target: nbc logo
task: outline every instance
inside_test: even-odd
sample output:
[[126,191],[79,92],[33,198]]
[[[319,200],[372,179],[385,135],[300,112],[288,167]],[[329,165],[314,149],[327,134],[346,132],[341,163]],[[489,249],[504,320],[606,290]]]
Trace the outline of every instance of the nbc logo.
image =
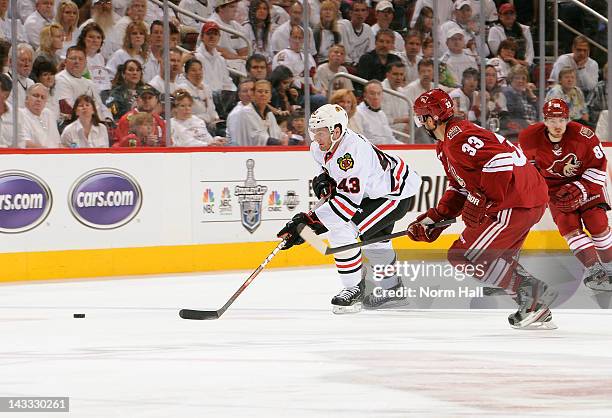
[[202,200],[203,202],[203,212],[206,214],[210,214],[214,213],[214,194],[212,190],[208,188],[203,192]]
[[222,215],[229,215],[232,213],[231,196],[230,190],[227,186],[222,189],[219,207],[219,213]]

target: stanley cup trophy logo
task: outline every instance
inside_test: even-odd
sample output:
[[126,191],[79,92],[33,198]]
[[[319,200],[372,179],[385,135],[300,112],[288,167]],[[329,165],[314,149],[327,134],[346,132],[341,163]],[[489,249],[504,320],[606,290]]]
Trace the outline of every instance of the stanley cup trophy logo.
[[254,175],[254,169],[255,163],[253,159],[246,160],[247,172],[247,177],[243,186],[236,186],[234,194],[238,199],[240,205],[241,223],[251,234],[258,228],[261,223],[262,203],[263,197],[268,190],[267,186],[261,185],[257,185]]

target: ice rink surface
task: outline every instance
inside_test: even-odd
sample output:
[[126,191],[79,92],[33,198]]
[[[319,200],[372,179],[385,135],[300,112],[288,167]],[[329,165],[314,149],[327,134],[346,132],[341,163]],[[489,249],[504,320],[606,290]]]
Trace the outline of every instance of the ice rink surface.
[[[178,318],[179,308],[218,309],[248,276],[248,272],[0,285],[0,396],[70,396],[70,414],[22,413],[14,416],[129,417],[425,417],[612,417],[612,310],[554,310],[557,331],[517,331],[508,327],[506,317],[513,310],[389,310],[338,316],[331,314],[329,301],[340,285],[332,268],[296,270],[265,270],[218,321],[189,321]],[[85,313],[85,319],[73,319],[73,313]]]

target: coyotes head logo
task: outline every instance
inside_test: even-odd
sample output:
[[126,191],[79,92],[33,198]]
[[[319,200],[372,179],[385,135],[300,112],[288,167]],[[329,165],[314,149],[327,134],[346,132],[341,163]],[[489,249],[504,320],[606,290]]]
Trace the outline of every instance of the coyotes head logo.
[[571,153],[559,160],[555,160],[551,165],[546,171],[556,176],[563,177],[573,177],[578,175],[578,170],[582,163],[578,159],[575,154]]
[[353,168],[354,164],[354,161],[352,157],[349,153],[347,153],[343,156],[338,158],[337,161],[338,164],[340,169],[344,171],[348,171],[349,169]]

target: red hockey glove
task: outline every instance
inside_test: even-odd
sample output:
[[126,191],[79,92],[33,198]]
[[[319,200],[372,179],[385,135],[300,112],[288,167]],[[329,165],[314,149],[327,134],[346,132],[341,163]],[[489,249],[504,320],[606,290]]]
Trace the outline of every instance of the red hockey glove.
[[562,186],[555,196],[556,200],[554,202],[555,206],[562,212],[572,212],[576,210],[584,203],[585,203],[588,197],[588,192],[585,186],[578,181],[575,181]]
[[314,212],[305,213],[303,212],[297,214],[281,229],[277,235],[277,237],[284,239],[286,242],[283,248],[285,250],[290,248],[295,245],[300,245],[305,242],[299,234],[297,229],[298,225],[303,224],[309,227],[318,235],[327,232],[327,228],[322,224]]
[[430,208],[428,211],[418,216],[407,228],[406,234],[414,241],[434,242],[448,226],[433,228],[428,228],[427,225],[444,220],[446,219],[438,213],[436,208]]
[[488,206],[487,203],[486,198],[481,192],[470,192],[465,202],[462,212],[462,218],[466,226],[473,228],[478,227],[484,220]]

